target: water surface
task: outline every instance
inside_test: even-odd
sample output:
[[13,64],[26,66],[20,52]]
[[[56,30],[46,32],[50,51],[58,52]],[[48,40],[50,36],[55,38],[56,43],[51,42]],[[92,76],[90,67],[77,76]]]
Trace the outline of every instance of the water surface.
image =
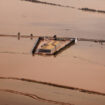
[[[32,82],[23,81],[19,80],[5,79],[0,79],[1,86],[0,87],[0,88],[4,90],[0,90],[0,102],[2,105],[6,104],[11,105],[11,104],[18,105],[29,105],[27,104],[34,105],[38,105],[36,104],[43,105],[56,105],[54,104],[63,105],[94,105],[92,104],[99,105],[105,105],[105,96],[94,94],[90,94],[73,90],[71,89],[57,88],[59,87],[50,86],[38,83]],[[35,97],[30,97],[33,96]],[[5,99],[6,101],[3,100]],[[8,86],[8,90],[7,88]]]
[[[31,52],[35,42],[35,40],[26,39],[16,40],[18,38],[0,37],[0,75],[10,77],[21,77],[44,81],[54,83],[60,84],[68,86],[72,86],[101,92],[105,92],[105,82],[104,84],[105,78],[105,44],[102,45],[98,43],[88,42],[83,42],[79,41],[77,44],[66,50],[56,57],[52,56],[51,57],[39,56],[32,57]],[[18,0],[0,0],[0,34],[17,34],[19,31],[22,34],[28,35],[32,33],[35,35],[44,35],[51,36],[55,34],[59,36],[76,37],[99,39],[105,39],[105,14],[89,12],[81,11],[75,9],[49,5],[40,3],[35,3]],[[44,1],[53,3],[57,4],[66,5],[72,6],[76,8],[82,8],[86,7],[91,8],[98,10],[105,10],[105,0],[65,0],[67,1],[61,0],[44,0]]]

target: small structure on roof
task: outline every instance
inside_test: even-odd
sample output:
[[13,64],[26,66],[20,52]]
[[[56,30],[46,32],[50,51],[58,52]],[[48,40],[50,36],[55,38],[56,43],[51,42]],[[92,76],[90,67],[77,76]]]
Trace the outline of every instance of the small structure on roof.
[[58,50],[61,44],[61,42],[59,41],[52,40],[48,42],[43,44],[44,45],[40,45],[42,46],[38,49],[38,53],[52,54],[54,54],[55,51],[57,51],[57,48]]

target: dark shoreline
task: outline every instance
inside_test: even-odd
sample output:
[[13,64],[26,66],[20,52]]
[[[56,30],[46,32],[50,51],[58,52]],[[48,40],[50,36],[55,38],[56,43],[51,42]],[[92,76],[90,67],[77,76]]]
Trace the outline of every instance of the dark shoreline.
[[44,4],[54,6],[62,7],[71,8],[76,8],[72,6],[68,6],[67,4],[67,6],[59,4],[48,2],[46,2],[38,0],[20,0],[22,1],[26,1],[36,3]]
[[68,86],[64,86],[64,85],[57,84],[46,82],[39,81],[30,79],[23,78],[13,77],[0,77],[0,79],[7,79],[18,80],[30,82],[42,84],[56,87],[68,89],[74,90],[85,93],[89,94],[93,94],[105,96],[105,93],[98,92],[96,91],[88,90],[80,88]]
[[38,0],[20,0],[22,1],[26,1],[34,3],[38,3],[48,5],[54,6],[63,7],[75,9],[80,10],[87,12],[94,12],[101,13],[105,14],[105,10],[98,10],[85,7],[86,8],[77,8],[73,6],[65,5],[58,4],[49,2],[46,2]]
[[80,10],[90,12],[96,12],[101,13],[105,13],[105,11],[103,10],[99,10],[88,8],[77,8]]
[[49,103],[63,105],[75,105],[73,104],[68,103],[57,101],[51,100],[43,98],[35,94],[26,93],[18,91],[7,89],[0,89],[0,91],[5,92],[6,92],[19,95],[26,96],[35,100],[36,100]]

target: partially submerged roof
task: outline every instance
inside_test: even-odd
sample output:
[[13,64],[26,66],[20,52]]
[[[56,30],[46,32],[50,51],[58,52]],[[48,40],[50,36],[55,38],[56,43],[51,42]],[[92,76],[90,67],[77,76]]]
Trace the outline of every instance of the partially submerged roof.
[[33,50],[35,53],[36,54],[52,55],[58,54],[58,52],[62,51],[69,46],[73,45],[74,42],[75,44],[75,39],[66,40],[62,39],[64,40],[58,39],[50,39],[42,40],[41,38],[37,38],[39,39],[37,40],[33,49]]
[[60,41],[57,41],[53,40],[49,42],[42,45],[40,49],[44,49],[51,50],[58,46],[60,43]]

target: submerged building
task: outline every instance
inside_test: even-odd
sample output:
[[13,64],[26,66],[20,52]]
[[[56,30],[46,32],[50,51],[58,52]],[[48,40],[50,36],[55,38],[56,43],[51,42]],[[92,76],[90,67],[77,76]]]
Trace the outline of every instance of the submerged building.
[[47,54],[52,54],[60,47],[61,43],[60,41],[53,40],[51,41],[50,41],[46,43],[45,43],[42,45],[41,46],[38,50],[38,53]]

